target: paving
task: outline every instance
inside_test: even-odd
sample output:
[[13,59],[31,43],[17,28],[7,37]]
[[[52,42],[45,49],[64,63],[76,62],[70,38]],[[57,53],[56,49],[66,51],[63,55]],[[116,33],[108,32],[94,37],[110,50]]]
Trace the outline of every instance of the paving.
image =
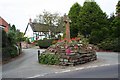
[[3,65],[2,68],[2,78],[35,78],[49,74],[56,73],[68,72],[72,70],[78,70],[82,69],[91,68],[103,66],[106,66],[118,64],[118,55],[120,54],[113,52],[97,52],[97,57],[99,58],[95,61],[87,63],[81,65],[73,66],[66,67],[62,66],[48,65],[43,65],[38,63],[38,59],[37,52],[39,50],[42,52],[45,50],[43,49],[37,49],[39,48],[34,47],[36,48],[24,49],[23,48],[23,52],[22,55],[15,59],[16,60],[11,61],[8,63]]

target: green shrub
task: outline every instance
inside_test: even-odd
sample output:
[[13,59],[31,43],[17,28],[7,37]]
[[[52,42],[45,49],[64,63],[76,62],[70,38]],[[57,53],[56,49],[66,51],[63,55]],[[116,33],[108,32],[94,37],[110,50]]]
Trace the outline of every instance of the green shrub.
[[17,48],[14,46],[12,46],[10,51],[11,51],[10,55],[11,53],[11,57],[16,57],[18,54]]
[[4,47],[3,49],[2,47],[2,61],[4,61],[10,58],[11,58],[10,52],[8,47]]
[[59,56],[54,54],[41,54],[39,57],[39,63],[44,64],[52,65],[59,64]]
[[2,31],[2,47],[7,47],[7,41],[8,43],[7,38],[7,34],[3,29]]
[[39,40],[38,42],[38,46],[41,48],[48,48],[51,44],[52,46],[53,39],[45,39],[43,40]]
[[2,48],[2,58],[4,58],[4,59],[16,57],[18,54],[17,48],[14,46],[8,46],[10,47],[6,47]]
[[120,43],[119,44],[120,38],[116,38],[114,39],[107,39],[103,41],[99,44],[98,43],[98,47],[104,50],[108,50],[113,51],[120,52],[120,47],[119,49]]

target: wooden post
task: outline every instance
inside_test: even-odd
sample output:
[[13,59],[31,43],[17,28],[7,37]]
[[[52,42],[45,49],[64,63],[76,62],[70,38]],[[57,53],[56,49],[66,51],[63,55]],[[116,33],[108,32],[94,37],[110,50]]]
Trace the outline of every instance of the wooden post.
[[38,62],[39,62],[40,50],[38,50]]

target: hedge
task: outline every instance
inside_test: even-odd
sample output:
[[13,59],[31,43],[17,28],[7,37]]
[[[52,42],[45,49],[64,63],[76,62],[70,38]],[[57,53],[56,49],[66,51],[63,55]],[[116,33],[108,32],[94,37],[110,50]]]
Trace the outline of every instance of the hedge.
[[6,47],[2,48],[2,57],[3,61],[8,59],[11,58],[16,57],[18,55],[18,51],[16,47],[14,46],[8,46],[10,47]]
[[99,48],[104,50],[108,50],[118,52],[120,52],[120,47],[119,49],[120,44],[119,41],[120,43],[120,38],[117,38],[113,39],[107,39],[102,42],[99,44],[98,45]]
[[52,46],[53,39],[45,39],[43,40],[39,40],[38,42],[38,46],[41,48],[48,48],[51,44]]

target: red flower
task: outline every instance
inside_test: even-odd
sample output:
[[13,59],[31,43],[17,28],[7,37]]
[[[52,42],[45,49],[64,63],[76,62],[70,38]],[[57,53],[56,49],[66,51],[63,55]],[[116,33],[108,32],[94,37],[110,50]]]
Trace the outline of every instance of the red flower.
[[77,40],[74,38],[70,39],[73,40]]
[[71,40],[68,41],[71,42]]

